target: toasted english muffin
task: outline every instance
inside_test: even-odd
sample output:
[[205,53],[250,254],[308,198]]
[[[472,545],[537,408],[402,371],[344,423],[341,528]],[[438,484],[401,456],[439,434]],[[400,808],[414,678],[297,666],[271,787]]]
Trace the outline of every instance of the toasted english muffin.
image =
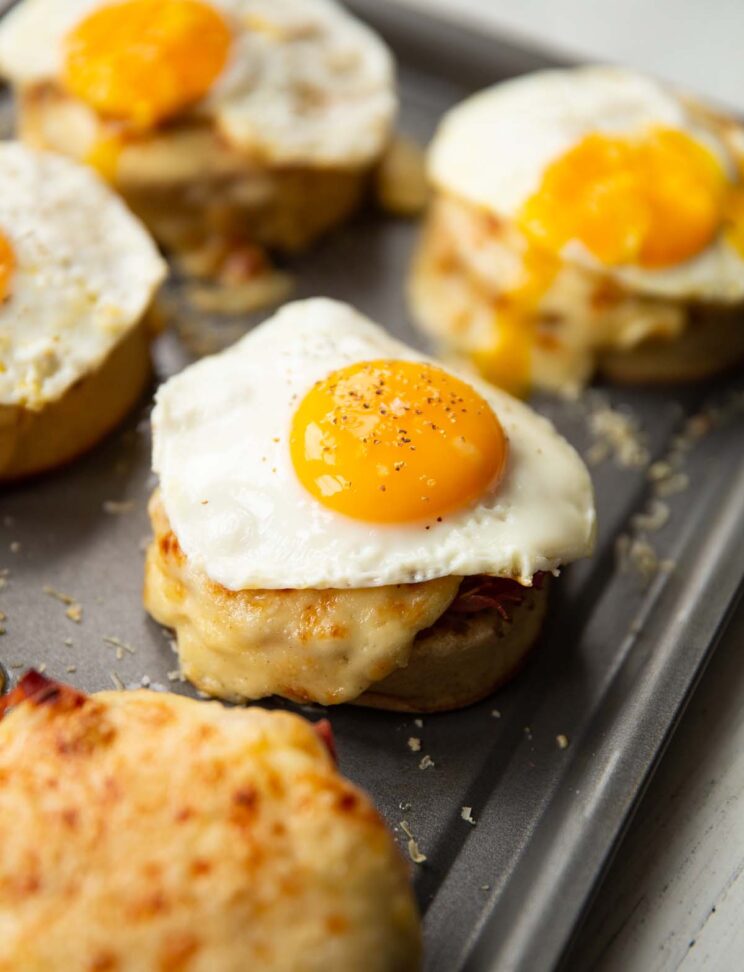
[[234,709],[169,694],[143,691],[86,695],[31,672],[1,704],[6,713],[0,725],[0,971],[5,972],[151,972],[307,972],[365,970],[372,972],[415,972],[420,962],[419,924],[404,864],[388,831],[367,798],[339,775],[326,744],[309,723],[289,713]]

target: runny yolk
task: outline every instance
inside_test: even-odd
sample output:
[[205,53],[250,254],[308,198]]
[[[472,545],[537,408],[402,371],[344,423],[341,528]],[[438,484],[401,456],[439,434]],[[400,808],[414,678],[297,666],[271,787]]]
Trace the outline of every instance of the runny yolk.
[[66,37],[63,80],[71,93],[90,105],[103,116],[122,120],[139,129],[147,129],[176,114],[206,94],[226,64],[231,42],[230,28],[218,11],[200,0],[123,0],[98,8],[80,22]]
[[[726,236],[728,241],[737,251],[740,256],[744,259],[744,186],[738,185],[732,189],[728,202],[726,212]],[[741,176],[744,177],[744,169]]]
[[293,418],[290,441],[291,459],[300,482],[316,500],[332,510],[358,520],[377,523],[406,523],[435,518],[468,504],[501,481],[507,457],[507,441],[501,425],[488,403],[470,385],[428,363],[394,360],[375,360],[351,365],[332,373],[314,385],[301,402]]
[[0,302],[5,301],[9,297],[12,274],[15,268],[15,256],[13,248],[10,242],[6,236],[0,232]]
[[474,362],[486,378],[520,396],[529,390],[532,353],[537,339],[537,322],[540,304],[560,267],[562,249],[571,241],[578,241],[605,266],[634,265],[651,270],[666,268],[693,258],[715,239],[726,219],[730,241],[744,254],[744,200],[733,196],[720,163],[708,148],[681,131],[657,127],[640,138],[591,133],[546,167],[539,187],[523,206],[516,221],[526,240],[522,281],[503,296],[495,312],[492,343],[475,353]]
[[557,255],[568,241],[579,240],[603,265],[632,264],[650,269],[668,267],[689,260],[710,244],[720,229],[726,198],[727,182],[720,163],[708,148],[681,131],[658,127],[640,138],[591,133],[547,167],[538,190],[528,199],[519,217],[520,227],[530,240]]
[[491,343],[475,352],[474,363],[482,375],[491,382],[518,397],[527,397],[531,385],[533,349],[536,341],[537,311],[541,298],[549,288],[560,266],[558,259],[540,248],[529,246],[523,256],[523,276],[519,285],[502,296],[494,313]]

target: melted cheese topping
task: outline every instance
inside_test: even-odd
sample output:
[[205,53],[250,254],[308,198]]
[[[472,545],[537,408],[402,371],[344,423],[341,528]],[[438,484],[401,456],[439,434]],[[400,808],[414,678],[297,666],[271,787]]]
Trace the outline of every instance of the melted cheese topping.
[[[551,280],[542,293],[524,289],[531,303],[511,305],[512,294],[520,292],[526,265],[535,249],[526,249],[524,237],[509,223],[496,223],[487,212],[442,194],[433,205],[410,282],[410,293],[417,320],[434,338],[473,361],[487,378],[512,389],[514,356],[505,360],[494,345],[505,321],[512,327],[519,354],[528,351],[530,380],[538,387],[573,395],[590,379],[596,358],[602,350],[616,349],[623,353],[652,338],[660,342],[676,342],[686,327],[690,309],[682,302],[647,297],[627,291],[585,267],[558,261],[557,272],[548,259],[543,271]],[[727,310],[735,329],[736,305]],[[521,340],[527,327],[529,340]]]
[[300,702],[341,703],[354,699],[371,685],[407,664],[416,634],[436,622],[458,593],[460,577],[447,577],[421,584],[389,586],[351,590],[247,590],[232,592],[211,581],[183,555],[156,493],[149,507],[156,538],[148,550],[145,587],[145,607],[160,623],[176,629],[182,669],[190,681],[209,694],[227,698],[255,699],[277,693]]
[[66,37],[65,47],[64,82],[69,91],[105,116],[126,120],[137,128],[147,128],[179,112],[205,95],[225,67],[231,45],[231,32],[225,20],[215,8],[198,0],[124,0],[94,10],[77,24]]
[[303,486],[323,505],[353,518],[370,522],[407,522],[436,517],[469,504],[489,488],[497,488],[506,464],[507,443],[501,425],[487,402],[467,383],[427,363],[380,360],[350,365],[321,379],[305,396],[294,415],[290,443],[294,467]]
[[68,689],[39,704],[23,701],[0,722],[0,891],[1,963],[8,969],[122,969],[184,970],[368,969],[372,972],[419,967],[420,929],[406,869],[393,840],[368,798],[339,774],[324,743],[309,723],[291,713],[225,706],[155,691],[105,692],[85,698]]

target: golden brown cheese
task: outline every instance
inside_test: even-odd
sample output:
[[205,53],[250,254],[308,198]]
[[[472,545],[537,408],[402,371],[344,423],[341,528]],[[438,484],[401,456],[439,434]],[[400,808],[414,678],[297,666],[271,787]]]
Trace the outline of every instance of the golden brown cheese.
[[17,704],[0,726],[0,972],[309,972],[362,969],[372,972],[413,972],[419,967],[420,939],[418,921],[404,866],[388,832],[367,798],[339,775],[326,748],[308,722],[288,713],[235,709],[155,692],[101,693],[88,698],[64,686]]
[[353,700],[371,685],[407,664],[417,632],[430,627],[446,610],[458,592],[461,577],[447,577],[422,583],[357,589],[230,591],[211,581],[183,555],[156,492],[149,507],[156,536],[147,553],[144,606],[158,621],[176,630],[182,669],[186,677],[206,693],[225,698],[258,698],[276,693],[296,700],[330,704]]

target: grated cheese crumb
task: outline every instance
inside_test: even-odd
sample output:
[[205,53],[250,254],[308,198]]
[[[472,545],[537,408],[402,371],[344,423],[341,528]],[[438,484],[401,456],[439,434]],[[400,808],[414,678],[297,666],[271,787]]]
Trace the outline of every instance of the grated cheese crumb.
[[424,863],[427,859],[426,855],[422,853],[407,821],[402,820],[399,825],[401,829],[408,839],[407,848],[409,856],[414,863],[419,864]]
[[115,648],[116,648],[116,655],[119,660],[123,657],[125,652],[129,654],[135,654],[136,650],[133,646],[112,635],[102,637],[103,642]]
[[569,740],[566,735],[561,733],[556,736],[556,742],[558,746],[561,750],[565,750],[569,744]]
[[649,462],[649,454],[646,437],[637,418],[628,412],[612,408],[605,400],[600,399],[590,405],[588,420],[589,430],[596,440],[587,452],[587,460],[595,466],[611,455],[616,465],[622,468],[641,468]]
[[463,806],[461,809],[461,818],[465,821],[474,826],[476,825],[476,821],[472,815],[472,807],[468,806]]
[[660,530],[668,521],[670,517],[670,509],[667,504],[658,499],[653,499],[647,505],[645,509],[642,513],[636,514],[631,518],[631,527],[636,530],[654,532]]
[[659,479],[655,484],[654,491],[657,496],[666,498],[684,491],[689,487],[689,476],[683,472],[678,472],[667,477]]
[[420,751],[421,747],[421,740],[416,737],[409,737],[407,744],[410,750],[414,752]]
[[111,515],[122,515],[131,512],[134,508],[135,505],[133,500],[125,500],[121,501],[107,500],[103,502],[102,507],[104,512]]
[[65,612],[66,617],[76,623],[81,623],[83,615],[83,607],[78,603],[74,603],[67,608]]
[[83,610],[82,605],[72,596],[57,590],[49,585],[44,585],[42,589],[43,593],[52,598],[67,606],[65,613],[66,617],[76,623],[82,622]]
[[424,770],[428,768],[432,768],[436,765],[428,754],[427,754],[422,757],[419,763],[419,769]]

